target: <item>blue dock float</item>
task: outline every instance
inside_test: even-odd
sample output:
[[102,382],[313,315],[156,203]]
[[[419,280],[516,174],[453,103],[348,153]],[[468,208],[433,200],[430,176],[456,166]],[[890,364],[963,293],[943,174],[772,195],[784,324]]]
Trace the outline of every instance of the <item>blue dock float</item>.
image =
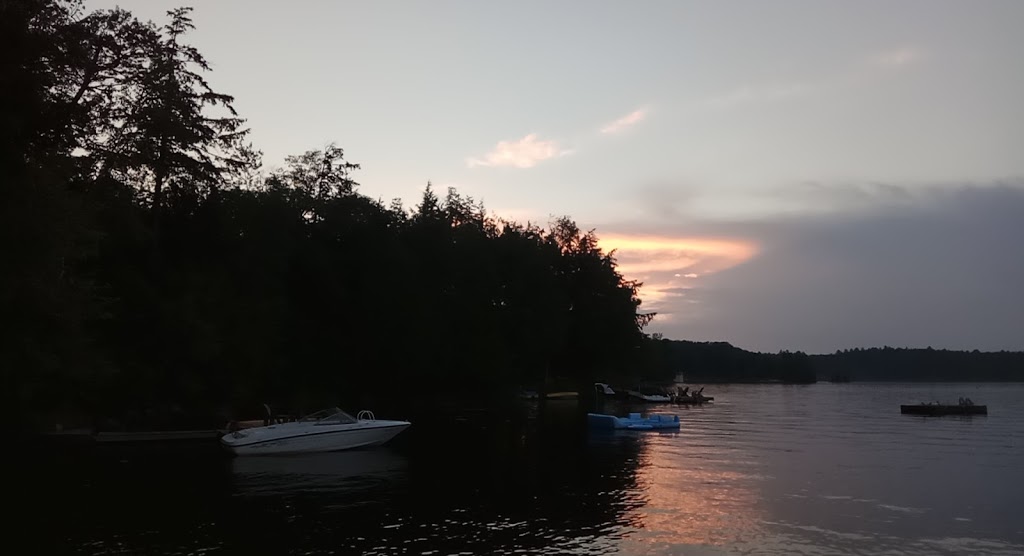
[[604,414],[588,413],[587,418],[589,427],[593,429],[606,430],[679,430],[680,424],[678,415],[666,415],[652,414],[645,418],[639,413],[631,413],[626,417],[619,417]]

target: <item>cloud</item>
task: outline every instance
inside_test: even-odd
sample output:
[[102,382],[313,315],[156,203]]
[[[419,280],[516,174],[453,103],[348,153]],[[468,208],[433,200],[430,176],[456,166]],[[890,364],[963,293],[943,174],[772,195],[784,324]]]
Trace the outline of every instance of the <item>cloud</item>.
[[519,168],[530,168],[543,161],[571,154],[571,150],[562,148],[555,140],[539,140],[536,134],[530,134],[517,141],[502,141],[497,144],[494,149],[482,158],[471,158],[467,160],[467,167],[472,168],[480,166],[491,167],[509,166]]
[[[699,104],[707,107],[726,108],[750,103],[783,101],[808,95],[827,88],[848,83],[863,67],[855,63],[835,74],[818,76],[796,81],[780,81],[741,86],[725,93],[708,98]],[[916,63],[923,57],[924,51],[918,47],[906,46],[880,52],[868,58],[870,65],[883,68],[899,68]]]
[[643,109],[638,109],[602,127],[600,131],[603,134],[612,134],[617,133],[643,120],[646,116],[646,111]]
[[[488,153],[481,158],[472,157],[466,160],[467,167],[499,167],[503,166],[521,168],[530,168],[546,160],[572,154],[574,150],[564,148],[555,140],[540,140],[537,134],[531,133],[516,141],[501,141]],[[647,113],[646,109],[638,109],[602,127],[600,131],[603,134],[614,134],[634,125],[644,119]]]
[[[665,333],[667,337],[709,341],[729,341],[744,348],[768,351],[796,349],[823,354],[837,349],[886,345],[980,350],[1024,349],[1024,330],[1019,323],[1024,311],[1024,258],[1019,256],[1019,238],[1024,236],[1024,179],[1011,182],[974,185],[819,187],[818,196],[834,195],[837,203],[850,198],[862,199],[859,208],[847,213],[791,213],[724,222],[662,222],[663,236],[695,237],[712,232],[722,237],[756,238],[756,256],[712,258],[719,270],[711,274],[701,273],[702,263],[688,264],[682,272],[648,271],[626,277],[644,280],[644,308],[671,315],[669,320],[656,317],[649,331]],[[637,222],[634,229],[652,229],[652,222]],[[684,279],[689,270],[702,275],[696,280]],[[624,222],[617,229],[630,229]]]
[[[652,225],[684,220],[706,224],[715,221],[753,221],[781,217],[827,215],[840,217],[852,213],[877,211],[886,208],[908,207],[926,201],[914,190],[883,183],[855,183],[837,184],[808,180],[793,184],[765,186],[752,190],[733,188],[703,188],[687,180],[673,182],[665,181],[653,186],[640,186],[631,188],[622,200],[644,215],[646,221]],[[631,222],[628,229],[636,231],[637,222]],[[650,231],[656,229],[649,226],[643,229]]]
[[697,277],[698,271],[702,275],[712,274],[739,265],[754,257],[758,251],[757,245],[750,241],[729,238],[692,236],[686,237],[663,236],[644,234],[620,234],[613,233],[599,235],[599,246],[606,251],[614,250],[619,270],[626,278],[643,282],[639,292],[645,309],[667,314],[673,298],[678,298],[688,289],[687,280]]
[[599,236],[599,246],[606,251],[615,250],[621,272],[636,274],[658,271],[678,271],[699,266],[702,273],[709,273],[731,267],[752,257],[758,252],[755,243],[742,240],[704,237],[663,237],[647,235],[625,235],[615,233]]
[[923,52],[919,49],[915,47],[903,47],[879,53],[871,58],[872,65],[888,68],[897,68],[909,65],[914,63],[921,59]]

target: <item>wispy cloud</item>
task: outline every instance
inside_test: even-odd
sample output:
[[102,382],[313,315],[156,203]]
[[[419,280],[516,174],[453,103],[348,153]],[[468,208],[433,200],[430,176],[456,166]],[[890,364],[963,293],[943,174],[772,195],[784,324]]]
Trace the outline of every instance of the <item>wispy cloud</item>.
[[[705,99],[701,104],[708,107],[725,108],[751,103],[781,101],[810,95],[830,87],[843,84],[858,74],[865,66],[854,64],[836,74],[796,81],[781,81],[748,85],[739,87],[725,93]],[[905,46],[881,51],[867,57],[868,64],[877,68],[892,69],[900,68],[920,62],[925,53],[923,49],[913,46]]]
[[882,52],[877,54],[871,58],[872,65],[888,68],[897,68],[906,66],[914,63],[920,60],[923,55],[922,49],[907,46]]
[[602,127],[600,131],[604,134],[610,134],[617,133],[643,120],[646,116],[647,112],[643,109],[638,109]]
[[507,166],[521,168],[530,168],[543,161],[573,153],[570,149],[565,149],[553,140],[539,140],[536,134],[530,134],[516,141],[501,141],[488,153],[482,158],[471,158],[467,160],[467,166],[471,168],[480,166],[491,167]]
[[[489,152],[481,158],[473,157],[466,160],[467,167],[498,167],[503,166],[521,168],[530,168],[543,161],[571,154],[576,151],[564,147],[554,140],[547,140],[539,139],[537,133],[531,133],[518,140],[501,141]],[[644,119],[648,113],[647,109],[640,108],[600,128],[600,134],[613,134],[618,133],[636,124]]]

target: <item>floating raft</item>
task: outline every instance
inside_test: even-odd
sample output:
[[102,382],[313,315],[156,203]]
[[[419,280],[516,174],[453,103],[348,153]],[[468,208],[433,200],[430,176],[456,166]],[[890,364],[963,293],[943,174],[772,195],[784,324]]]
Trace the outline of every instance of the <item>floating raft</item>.
[[645,418],[639,413],[631,413],[626,417],[618,417],[611,415],[588,413],[588,424],[592,429],[611,430],[677,430],[681,427],[678,415],[664,415],[652,414]]
[[901,405],[901,414],[907,414],[933,416],[956,415],[987,415],[987,406],[983,405],[961,404],[954,405],[934,404],[926,404],[922,403],[914,405]]

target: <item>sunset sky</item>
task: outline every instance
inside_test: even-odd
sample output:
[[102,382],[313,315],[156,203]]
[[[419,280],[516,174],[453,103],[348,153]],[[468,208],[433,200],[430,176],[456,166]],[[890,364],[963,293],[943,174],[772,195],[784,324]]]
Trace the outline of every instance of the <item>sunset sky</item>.
[[[335,142],[363,168],[356,176],[365,195],[414,204],[427,181],[479,198],[497,215],[546,224],[552,216],[569,215],[616,251],[625,276],[643,281],[644,307],[659,313],[650,329],[672,338],[728,341],[746,349],[823,351],[877,345],[993,350],[1024,349],[1024,247],[1024,1],[979,1],[576,2],[320,1],[207,0],[194,2],[196,30],[190,39],[215,67],[209,81],[221,92],[232,94],[270,168],[287,156]],[[183,4],[158,0],[89,1],[88,8],[124,7],[144,19],[162,20],[163,11]]]

